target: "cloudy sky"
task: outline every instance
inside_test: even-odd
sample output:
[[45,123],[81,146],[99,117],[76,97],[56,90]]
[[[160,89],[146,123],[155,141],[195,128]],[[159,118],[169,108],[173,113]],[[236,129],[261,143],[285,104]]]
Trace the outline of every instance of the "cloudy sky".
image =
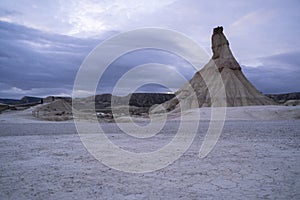
[[[276,93],[299,92],[300,78],[300,13],[299,15],[300,1],[296,0],[253,0],[249,1],[235,0],[224,1],[178,0],[73,0],[45,0],[41,1],[31,0],[0,0],[0,98],[20,98],[26,95],[38,96],[59,95],[71,95],[76,74],[85,57],[100,43],[117,34],[134,29],[148,27],[155,27],[171,29],[182,33],[196,41],[211,57],[210,40],[212,29],[221,24],[230,43],[230,47],[248,79],[261,91],[265,93]],[[138,65],[149,63],[159,63],[170,66],[162,69],[160,78],[155,72],[155,79],[167,79],[171,84],[172,90],[180,87],[184,83],[166,74],[176,70],[189,80],[196,71],[183,59],[168,53],[156,50],[145,50],[130,53],[121,57],[111,64],[110,68],[101,79],[101,83],[98,88],[98,93],[110,92],[118,78],[127,71]],[[164,88],[157,85],[146,85],[140,91],[164,91]],[[151,73],[147,72],[145,76],[139,75],[136,79],[151,78]]]

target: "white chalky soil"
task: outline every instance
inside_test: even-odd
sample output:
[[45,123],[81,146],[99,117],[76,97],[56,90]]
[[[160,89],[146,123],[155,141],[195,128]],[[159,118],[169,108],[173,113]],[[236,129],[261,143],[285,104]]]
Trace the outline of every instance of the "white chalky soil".
[[[209,122],[201,122],[197,135],[191,147],[182,157],[167,167],[154,172],[137,174],[127,173],[109,168],[94,158],[85,148],[80,139],[72,122],[43,122],[25,121],[21,123],[4,121],[0,122],[0,199],[201,199],[300,199],[300,121],[291,119],[287,120],[226,120],[222,134],[213,151],[204,159],[198,159],[199,150]],[[161,133],[149,139],[134,140],[117,129],[116,124],[102,124],[108,136],[115,144],[132,151],[151,151],[162,146],[172,139],[176,121],[169,121]]]

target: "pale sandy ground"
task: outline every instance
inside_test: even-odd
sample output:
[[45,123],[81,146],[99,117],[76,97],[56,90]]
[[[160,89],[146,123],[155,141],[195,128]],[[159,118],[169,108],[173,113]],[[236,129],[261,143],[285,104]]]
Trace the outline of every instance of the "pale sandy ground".
[[[0,199],[300,199],[300,132],[299,107],[269,106],[271,107],[256,107],[228,108],[228,117],[221,136],[213,151],[204,159],[198,159],[198,153],[208,126],[208,121],[202,121],[198,130],[198,134],[189,150],[179,159],[167,167],[150,173],[134,174],[118,171],[105,166],[90,155],[81,142],[72,121],[64,122],[54,122],[38,121],[31,117],[30,111],[12,112],[0,114]],[[151,151],[162,146],[171,140],[178,127],[178,121],[172,120],[167,123],[162,132],[152,138],[140,139],[130,137],[121,132],[114,123],[101,125],[113,142],[123,148],[134,151]],[[201,116],[209,116],[209,107],[200,110]],[[194,111],[189,111],[185,113],[193,118]]]

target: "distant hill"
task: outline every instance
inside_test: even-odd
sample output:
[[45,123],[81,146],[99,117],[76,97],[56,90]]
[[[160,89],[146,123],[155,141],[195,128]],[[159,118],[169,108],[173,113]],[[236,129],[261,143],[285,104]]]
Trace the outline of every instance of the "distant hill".
[[20,100],[12,99],[0,99],[0,103],[3,104],[9,105],[13,105],[17,104]]
[[126,105],[138,107],[143,107],[148,108],[156,104],[160,104],[171,99],[176,96],[174,94],[154,93],[134,93],[126,96],[113,96],[110,94],[100,94],[95,96],[91,96],[86,98],[81,99],[82,105],[83,108],[92,103],[95,101],[95,105],[96,109],[103,109],[110,108],[111,106],[112,100],[113,98],[114,104],[115,105]]
[[42,98],[29,96],[25,96],[19,100],[15,99],[0,99],[0,103],[8,105],[16,105],[25,104],[32,103],[36,103],[40,102]]
[[42,98],[37,97],[25,96],[16,104],[21,104],[32,103],[36,103],[40,102]]
[[[162,103],[171,99],[176,96],[173,94],[153,93],[134,93],[123,97],[115,96],[114,95],[114,100],[117,101],[117,104],[124,105],[126,105],[128,101],[130,106],[143,107],[150,107],[154,105],[154,104],[158,104]],[[109,103],[110,105],[111,101],[112,95],[108,94],[103,94],[101,95],[96,95],[95,101],[96,103],[96,107],[98,106],[100,107],[102,103],[108,104],[106,103]]]
[[272,99],[276,102],[279,103],[283,103],[289,100],[300,100],[300,92],[296,92],[294,93],[278,94],[267,94],[265,95]]
[[[107,122],[113,122],[112,105],[115,106],[114,116],[122,116],[127,113],[128,110],[131,115],[136,115],[143,116],[148,114],[149,108],[155,104],[159,104],[171,99],[176,95],[172,94],[152,93],[135,93],[124,96],[113,96],[110,94],[102,94],[73,100],[73,104],[75,101],[75,109],[82,112],[83,116],[87,117],[92,116],[90,112],[91,108],[95,108],[98,118]],[[45,104],[40,106],[33,111],[33,116],[44,120],[57,121],[69,120],[73,118],[72,112],[72,102],[70,98],[66,97],[57,97],[51,96],[44,99]]]
[[[169,100],[176,96],[174,94],[152,93],[132,93],[129,101],[129,105],[133,106],[142,107],[150,107],[155,104],[159,104]],[[40,103],[42,98],[29,96],[25,96],[20,99],[12,99],[0,98],[0,104],[13,105],[29,104],[34,103]],[[265,94],[270,98],[279,103],[283,103],[289,100],[300,100],[300,92],[294,92],[296,93],[274,94]],[[110,106],[112,94],[101,94],[94,96],[85,98],[88,100],[95,98],[96,106],[100,108],[102,107],[106,107]],[[53,101],[59,99],[63,99],[71,104],[71,97],[55,97],[49,96],[51,97],[44,98],[44,103]],[[123,102],[127,101],[130,95],[123,97],[116,97],[116,100]]]

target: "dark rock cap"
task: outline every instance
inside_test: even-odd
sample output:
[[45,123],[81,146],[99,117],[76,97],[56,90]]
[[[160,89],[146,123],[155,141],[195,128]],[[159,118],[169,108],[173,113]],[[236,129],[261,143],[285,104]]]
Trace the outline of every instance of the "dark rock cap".
[[221,26],[219,26],[213,29],[213,34],[218,34],[223,32],[223,27]]
[[223,33],[223,27],[221,26],[219,26],[213,29],[212,42],[212,47],[213,55],[212,59],[216,59],[220,57],[220,56],[224,56],[224,53],[227,52],[226,48],[229,48],[229,43],[224,34]]

